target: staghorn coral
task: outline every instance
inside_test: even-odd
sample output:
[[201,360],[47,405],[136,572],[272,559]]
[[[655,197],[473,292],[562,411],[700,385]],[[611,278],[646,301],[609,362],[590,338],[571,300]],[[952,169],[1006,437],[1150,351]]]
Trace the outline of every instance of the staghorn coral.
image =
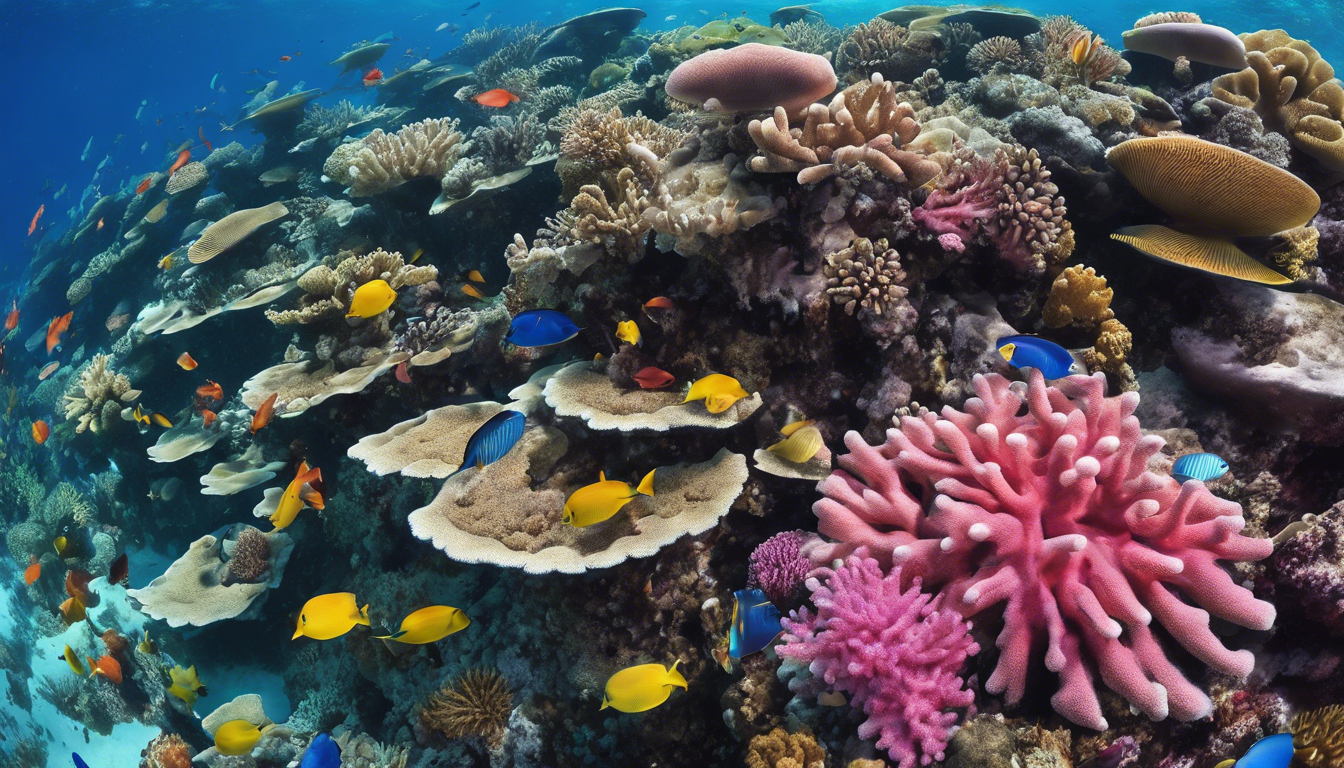
[[913,309],[905,299],[910,290],[903,285],[907,276],[900,266],[899,254],[882,239],[873,242],[866,238],[858,238],[844,249],[828,254],[822,268],[827,281],[827,292],[835,303],[844,306],[846,314],[853,315],[859,307],[880,316],[913,313]]
[[1146,471],[1146,461],[1162,448],[1162,438],[1144,435],[1134,413],[1139,399],[1135,392],[1106,398],[1104,378],[1075,376],[1049,387],[1035,370],[1023,390],[997,375],[977,376],[965,410],[904,417],[883,446],[870,447],[853,431],[844,440],[852,453],[840,459],[842,469],[818,486],[825,497],[814,506],[822,533],[842,543],[810,552],[815,563],[863,546],[938,590],[944,605],[970,617],[1004,603],[999,661],[985,688],[1016,703],[1024,696],[1028,671],[1044,640],[1046,667],[1059,675],[1060,688],[1051,701],[1057,711],[1073,723],[1100,730],[1108,727],[1093,683],[1096,669],[1106,685],[1151,718],[1199,719],[1211,712],[1211,700],[1169,661],[1151,625],[1154,620],[1205,665],[1225,674],[1245,676],[1255,663],[1250,651],[1229,651],[1209,628],[1210,616],[1260,630],[1272,626],[1276,610],[1233,581],[1217,561],[1257,561],[1272,553],[1272,541],[1245,537],[1240,505],[1214,497],[1200,481],[1182,483]]
[[120,413],[124,404],[134,399],[139,393],[131,389],[130,381],[125,375],[116,373],[109,366],[110,357],[106,355],[95,355],[81,372],[79,378],[65,395],[65,414],[67,421],[77,420],[76,433],[90,431],[96,434],[106,431],[121,422]]
[[876,74],[869,80],[847,87],[827,105],[815,104],[808,109],[804,124],[799,128],[791,128],[787,111],[777,107],[771,120],[752,120],[748,131],[762,154],[750,158],[749,167],[756,172],[797,172],[799,184],[815,184],[844,168],[861,162],[892,181],[918,187],[936,177],[942,171],[938,164],[918,154],[900,148],[918,138],[920,127],[909,104],[897,102],[894,85]]
[[846,74],[851,82],[863,82],[876,73],[893,80],[909,81],[930,67],[940,58],[941,42],[937,36],[925,33],[913,32],[905,27],[878,18],[856,26],[839,46],[836,54],[837,70]]
[[449,739],[479,737],[494,749],[501,744],[513,705],[513,696],[506,681],[497,671],[477,669],[472,670],[430,697],[420,711],[419,718],[426,727]]
[[460,44],[451,50],[449,55],[455,60],[469,63],[476,62],[505,46],[524,38],[529,38],[540,33],[540,27],[535,21],[519,26],[501,26],[493,27],[485,26],[474,28],[464,33]]
[[441,353],[446,350],[450,354],[470,346],[480,325],[480,313],[471,309],[453,310],[442,305],[434,305],[425,311],[421,317],[409,321],[405,327],[394,339],[395,349],[411,354],[410,365],[430,364],[426,360],[439,361],[442,357]]
[[601,184],[610,191],[616,191],[616,175],[621,168],[637,165],[629,149],[634,143],[661,159],[682,146],[690,136],[688,132],[665,126],[638,113],[625,117],[618,106],[604,111],[590,108],[568,108],[551,121],[552,128],[562,134],[556,170],[567,191],[576,190],[584,184]]
[[858,728],[860,738],[877,738],[876,744],[903,768],[942,760],[959,710],[973,706],[975,691],[966,689],[960,673],[967,659],[980,650],[969,634],[970,623],[921,591],[918,577],[903,589],[901,567],[884,575],[878,562],[860,548],[836,568],[820,568],[806,581],[816,612],[803,607],[783,619],[784,643],[776,649],[781,657],[807,664],[810,672],[827,689],[849,694],[851,706],[869,716]]
[[1290,729],[1293,735],[1294,760],[1307,768],[1324,768],[1344,764],[1344,705],[1336,704],[1299,713],[1293,718]]
[[642,242],[651,224],[642,214],[652,205],[647,191],[630,168],[621,168],[616,177],[617,195],[610,199],[602,187],[590,184],[580,187],[579,192],[571,201],[569,207],[547,221],[547,227],[562,238],[564,243],[589,243],[600,246],[609,254],[617,255],[633,261],[643,256]]
[[766,734],[760,734],[753,737],[748,745],[744,761],[745,768],[825,768],[826,750],[807,729],[794,733],[790,733],[781,728],[776,727]]
[[1296,147],[1317,160],[1336,176],[1344,176],[1344,88],[1334,77],[1334,70],[1310,44],[1290,37],[1284,30],[1263,30],[1240,36],[1246,48],[1249,68],[1214,78],[1211,98],[1237,106],[1254,110],[1261,118],[1268,129],[1286,135]]
[[462,134],[457,131],[458,120],[444,118],[425,120],[404,126],[393,135],[377,129],[359,141],[338,146],[324,164],[323,171],[326,176],[348,187],[351,197],[362,197],[380,194],[400,185],[413,178],[426,177],[441,179],[461,156],[464,150]]
[[842,30],[820,21],[810,21],[805,19],[792,22],[783,27],[784,34],[790,41],[790,45],[797,50],[818,55],[823,55],[836,51],[845,36]]
[[366,106],[357,106],[347,99],[343,99],[334,106],[330,108],[317,104],[310,105],[305,111],[304,116],[295,130],[300,135],[321,140],[332,140],[340,136],[350,128],[391,115],[392,110],[384,107]]
[[249,527],[238,534],[231,554],[227,562],[226,583],[257,583],[270,567],[270,543],[267,537],[257,529]]
[[38,514],[50,529],[55,529],[64,524],[73,522],[81,526],[88,526],[95,523],[96,508],[83,493],[67,482],[60,482],[46,498]]
[[982,41],[974,45],[967,54],[966,61],[969,68],[982,74],[998,72],[1014,73],[1022,71],[1027,62],[1020,43],[1013,38],[997,36]]
[[475,158],[486,165],[493,174],[525,166],[535,158],[541,158],[555,153],[555,147],[545,139],[546,127],[532,116],[491,116],[490,125],[476,128],[472,133],[472,147]]

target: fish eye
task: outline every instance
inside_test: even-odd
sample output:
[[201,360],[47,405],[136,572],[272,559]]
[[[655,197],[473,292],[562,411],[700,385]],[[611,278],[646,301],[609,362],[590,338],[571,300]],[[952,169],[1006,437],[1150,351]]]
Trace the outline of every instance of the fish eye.
[[306,615],[301,615],[300,617],[300,621],[304,623],[306,623]]

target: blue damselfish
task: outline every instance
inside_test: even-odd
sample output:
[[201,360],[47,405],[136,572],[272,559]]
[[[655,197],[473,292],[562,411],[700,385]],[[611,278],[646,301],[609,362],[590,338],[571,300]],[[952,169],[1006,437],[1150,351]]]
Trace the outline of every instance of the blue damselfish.
[[1262,739],[1252,746],[1242,758],[1234,763],[1230,760],[1223,761],[1215,768],[1288,768],[1294,757],[1293,735],[1289,733],[1281,733]]
[[304,753],[300,763],[300,768],[340,768],[341,762],[341,749],[328,733],[323,732],[317,735]]
[[741,658],[768,647],[782,631],[780,612],[760,589],[744,589],[734,592],[735,602],[729,637],[729,655],[734,658]]
[[1034,368],[1040,370],[1045,379],[1056,379],[1080,372],[1078,365],[1069,352],[1060,345],[1039,337],[1023,335],[1015,335],[997,339],[996,347],[1005,361],[1017,368]]
[[505,341],[521,347],[537,347],[558,344],[574,338],[580,330],[569,317],[557,311],[541,309],[524,311],[514,317]]
[[526,417],[523,413],[512,410],[504,410],[489,419],[476,430],[469,439],[461,466],[454,474],[472,467],[480,468],[499,460],[511,450],[521,437],[524,429]]
[[1184,455],[1178,458],[1173,465],[1171,473],[1174,478],[1182,483],[1192,480],[1198,480],[1206,483],[1218,479],[1229,471],[1229,466],[1225,460],[1215,454],[1207,453],[1196,453]]

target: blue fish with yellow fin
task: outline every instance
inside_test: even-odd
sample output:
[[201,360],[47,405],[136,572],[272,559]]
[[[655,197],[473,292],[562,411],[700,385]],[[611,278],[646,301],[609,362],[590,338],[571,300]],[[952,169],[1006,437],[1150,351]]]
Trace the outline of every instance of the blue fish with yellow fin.
[[523,433],[526,417],[523,413],[512,410],[503,410],[482,424],[469,438],[461,465],[454,475],[472,467],[479,469],[502,458],[516,445]]
[[1055,343],[1039,337],[1026,335],[1015,335],[1000,338],[996,342],[996,347],[1003,359],[1016,368],[1033,368],[1040,370],[1045,379],[1059,379],[1081,371],[1073,357],[1066,349]]
[[1214,454],[1208,453],[1197,453],[1180,456],[1174,463],[1171,471],[1172,477],[1182,484],[1191,480],[1198,480],[1206,483],[1218,479],[1228,472],[1230,468],[1226,461]]
[[1294,757],[1293,735],[1289,733],[1281,733],[1263,739],[1254,744],[1240,760],[1224,760],[1214,768],[1288,768]]
[[519,347],[537,347],[554,345],[567,341],[577,336],[580,330],[567,315],[553,310],[540,309],[524,311],[513,317],[509,331],[504,340]]
[[781,614],[761,589],[742,589],[734,592],[735,602],[729,637],[729,656],[739,659],[768,647],[782,633]]
[[341,751],[339,746],[328,733],[324,732],[318,734],[309,745],[300,762],[299,768],[340,768],[341,762]]

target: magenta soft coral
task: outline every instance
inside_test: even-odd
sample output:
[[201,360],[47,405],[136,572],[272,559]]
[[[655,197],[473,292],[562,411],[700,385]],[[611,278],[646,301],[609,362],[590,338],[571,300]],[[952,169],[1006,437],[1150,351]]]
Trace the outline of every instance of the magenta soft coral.
[[834,689],[851,695],[851,705],[869,715],[858,731],[860,738],[877,738],[877,744],[904,768],[943,759],[951,729],[959,716],[955,709],[971,707],[975,693],[965,689],[960,673],[967,658],[980,650],[969,635],[969,624],[956,611],[938,610],[930,596],[920,592],[918,579],[902,590],[899,568],[886,576],[877,562],[860,549],[835,568],[820,568],[807,582],[817,613],[803,608],[784,619],[785,643],[776,649],[780,656],[807,663],[812,674]]
[[1035,370],[1025,387],[997,375],[977,376],[964,412],[945,407],[942,415],[907,416],[882,446],[872,447],[851,431],[840,469],[819,485],[824,496],[814,507],[822,533],[840,543],[812,549],[814,562],[825,562],[861,546],[939,591],[945,605],[969,617],[1002,606],[1003,628],[996,643],[1002,653],[985,689],[1015,703],[1023,697],[1029,667],[1043,644],[1046,668],[1058,674],[1060,688],[1051,701],[1057,711],[1075,723],[1100,730],[1107,727],[1094,686],[1094,670],[1107,686],[1150,717],[1193,720],[1210,714],[1211,700],[1170,662],[1151,626],[1154,618],[1184,649],[1216,671],[1245,677],[1255,663],[1251,652],[1228,650],[1209,628],[1210,615],[1253,629],[1269,629],[1276,611],[1233,580],[1217,561],[1257,561],[1272,553],[1272,541],[1239,535],[1245,523],[1238,504],[1215,497],[1198,480],[1182,484],[1146,470],[1146,463],[1164,444],[1158,436],[1143,436],[1136,417],[1137,392],[1106,398],[1104,378],[1075,376],[1049,387]]

